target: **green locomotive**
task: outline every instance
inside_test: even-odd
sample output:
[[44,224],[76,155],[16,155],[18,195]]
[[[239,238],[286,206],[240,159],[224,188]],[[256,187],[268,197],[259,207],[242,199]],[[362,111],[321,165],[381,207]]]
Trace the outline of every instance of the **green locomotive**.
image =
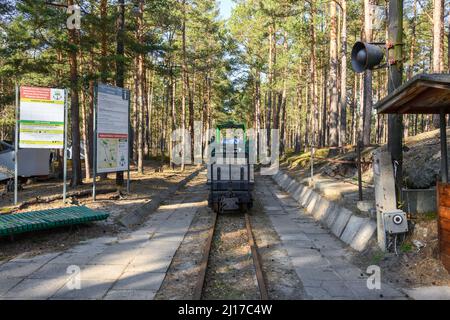
[[208,183],[210,187],[210,192],[208,200],[208,204],[215,212],[222,213],[228,211],[238,211],[245,212],[253,206],[254,167],[250,160],[249,142],[245,125],[232,122],[228,122],[217,126],[215,136],[212,137],[210,143],[211,148],[209,152],[210,158],[208,164]]

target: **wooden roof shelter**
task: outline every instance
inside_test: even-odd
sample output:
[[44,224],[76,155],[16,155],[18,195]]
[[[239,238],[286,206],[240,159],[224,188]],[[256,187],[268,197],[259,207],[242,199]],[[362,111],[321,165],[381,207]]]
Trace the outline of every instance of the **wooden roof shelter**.
[[450,113],[450,74],[419,74],[414,77],[391,93],[386,97],[378,102],[375,107],[378,113],[385,114],[393,113],[402,114],[440,114],[443,109],[445,113]]
[[442,182],[448,183],[447,140],[445,115],[450,113],[450,74],[419,74],[414,77],[404,84],[392,92],[386,97],[378,102],[375,106],[375,108],[379,114],[440,114],[441,166]]
[[441,169],[442,183],[437,182],[438,233],[439,237],[440,258],[446,268],[450,273],[450,186],[448,179],[447,139],[446,128],[446,114],[450,113],[450,74],[424,74],[416,76],[392,92],[385,98],[375,105],[378,113],[385,114],[440,114],[440,120]]

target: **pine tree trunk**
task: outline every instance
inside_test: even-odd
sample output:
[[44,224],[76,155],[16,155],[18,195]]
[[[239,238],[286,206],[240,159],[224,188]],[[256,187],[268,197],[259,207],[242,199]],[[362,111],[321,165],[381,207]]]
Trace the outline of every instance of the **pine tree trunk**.
[[[145,90],[145,76],[144,57],[143,53],[139,53],[138,56],[138,98],[138,103],[137,114],[138,112],[137,131],[138,135],[137,140],[138,166],[138,173],[143,174],[144,172],[144,164],[143,160],[144,156],[144,145],[143,141],[144,135],[144,126]],[[143,17],[144,11],[144,0],[140,0],[139,3],[138,26],[137,27],[138,38],[138,42],[142,45],[144,45]]]
[[[278,127],[280,130],[280,136],[279,134],[280,142],[279,148],[280,155],[283,155],[285,150],[286,124],[286,114],[287,92],[287,86],[288,68],[286,64],[283,71],[282,88],[282,92],[280,96],[280,101],[279,106],[277,112],[278,113],[277,120]],[[288,34],[285,30],[284,35],[283,50],[286,57],[288,54]]]
[[410,43],[409,62],[408,75],[408,79],[412,78],[414,74],[414,65],[415,67],[414,60],[414,56],[416,41],[416,26],[417,4],[417,0],[414,0],[413,5],[413,19],[411,23],[411,39]]
[[[294,136],[295,134],[294,141],[294,152],[296,153],[300,153],[301,151],[301,138],[300,140],[303,120],[301,116],[302,110],[302,88],[300,84],[297,84],[297,102],[296,106],[298,114],[298,121],[295,129]],[[302,68],[300,63],[299,72],[299,81],[301,81]]]
[[[433,73],[438,73],[442,72],[442,58],[443,56],[442,51],[443,31],[442,33],[444,23],[443,18],[443,14],[444,0],[433,0],[433,44],[432,65],[432,69]],[[439,115],[433,115],[433,128],[439,128],[439,121],[440,119]]]
[[312,111],[311,115],[312,123],[312,140],[308,142],[312,145],[318,145],[319,127],[319,110],[317,92],[317,82],[316,47],[316,41],[317,43],[315,26],[316,8],[314,2],[310,2],[310,10],[311,20],[310,24],[311,42],[311,66],[311,83],[310,81],[311,89],[311,93]]
[[352,101],[352,117],[351,122],[352,138],[351,143],[356,146],[357,140],[357,133],[358,135],[357,128],[357,107],[358,103],[357,103],[358,83],[358,77],[356,73],[355,72],[354,77]]
[[166,92],[165,103],[165,109],[163,113],[162,120],[162,125],[161,140],[160,144],[161,154],[160,168],[161,172],[163,171],[164,161],[165,161],[166,141],[166,137],[167,123],[168,119],[167,119],[169,112],[171,89],[170,82],[165,80],[164,81],[166,84],[166,89],[165,87]]
[[[329,143],[330,147],[338,147],[339,143],[339,130],[338,126],[339,122],[338,89],[338,71],[337,28],[337,15],[336,4],[333,0],[330,3],[330,79],[330,124],[329,126],[330,130],[330,134]],[[333,155],[337,153],[337,149],[330,149],[330,155]]]
[[294,134],[295,135],[294,140],[295,138],[294,145],[294,152],[296,153],[300,153],[301,149],[301,132],[303,120],[302,114],[303,98],[302,82],[303,78],[303,69],[302,62],[301,58],[299,62],[298,73],[297,88],[296,92],[297,96],[296,110],[298,113],[297,122]]
[[192,86],[191,88],[189,73],[187,73],[186,81],[187,85],[188,99],[189,123],[190,143],[191,149],[190,147],[191,153],[190,152],[191,161],[195,160],[194,159],[194,115],[194,108],[195,90],[196,82],[195,71],[193,71],[193,77]]
[[155,71],[151,69],[150,74],[149,84],[148,86],[146,96],[147,94],[146,104],[147,106],[146,111],[147,109],[148,125],[148,129],[147,127],[148,133],[147,143],[148,145],[148,152],[149,156],[153,156],[153,139],[152,141],[153,133],[153,121],[154,99],[154,77]]
[[[171,99],[171,125],[172,131],[173,133],[176,129],[176,79],[174,79],[173,74],[173,69],[171,69],[171,84],[172,88]],[[171,160],[173,156],[174,141],[171,138],[171,143],[170,148]],[[174,170],[175,168],[175,164],[172,160],[171,163],[171,169]]]
[[[89,147],[89,140],[91,140],[88,132],[89,120],[90,120],[87,113],[88,105],[87,93],[83,85],[81,92],[81,130],[82,140],[84,143],[84,152],[85,174],[85,178],[89,180],[91,176],[90,173],[91,168],[89,159],[91,154]],[[87,65],[86,61],[85,61],[81,50],[79,56],[81,64],[80,62],[79,72],[83,75],[83,70],[81,66],[83,65]]]
[[[118,13],[116,23],[117,27],[116,42],[116,57],[117,55],[116,64],[116,86],[124,88],[124,39],[125,17],[125,0],[118,0]],[[116,172],[116,185],[120,186],[124,186],[124,176],[123,172]],[[133,147],[129,140],[129,149]],[[130,151],[129,153],[129,162],[130,160]],[[131,140],[131,136],[127,138]]]
[[186,105],[187,83],[188,79],[187,78],[187,73],[186,40],[186,0],[183,0],[182,5],[183,3],[183,11],[182,34],[182,92],[182,100],[181,121],[182,139],[181,144],[182,142],[181,151],[181,171],[185,170],[185,145],[186,115]]
[[310,136],[312,136],[310,132],[312,131],[310,125],[312,123],[311,118],[312,120],[312,109],[310,101],[311,100],[310,98],[312,94],[311,92],[312,87],[310,84],[308,87],[307,85],[307,90],[305,100],[305,107],[306,111],[305,118],[305,128],[304,143],[304,147],[305,151],[312,143],[311,142]]
[[101,47],[100,70],[100,78],[102,83],[107,83],[108,66],[107,63],[107,32],[109,31],[107,25],[107,0],[100,0],[100,13],[101,35]]
[[273,70],[274,66],[274,47],[276,46],[275,39],[275,29],[273,21],[269,26],[269,31],[268,35],[269,39],[269,44],[268,67],[268,83],[267,104],[267,108],[266,113],[267,111],[266,121],[267,139],[266,144],[267,142],[267,147],[270,147],[271,130],[272,126],[271,127],[273,108],[273,92],[274,74]]
[[341,0],[342,14],[341,44],[341,74],[340,97],[339,103],[340,119],[340,126],[339,142],[340,146],[346,145],[347,141],[347,0]]
[[261,118],[260,112],[261,114],[261,85],[260,70],[256,68],[255,75],[255,107],[254,116],[255,136],[255,146],[257,154],[257,158],[259,158],[259,151],[260,135],[259,137],[261,124],[260,120]]
[[93,158],[94,144],[94,129],[93,125],[94,105],[94,94],[95,90],[94,85],[94,81],[92,80],[90,81],[89,82],[89,97],[88,118],[87,128],[88,130],[88,140],[87,145],[89,157],[88,158],[90,168],[93,168],[94,164]]
[[[69,37],[69,55],[70,77],[71,101],[71,120],[72,142],[72,173],[71,186],[75,187],[82,184],[82,177],[80,153],[80,136],[79,113],[79,99],[78,76],[78,61],[77,57],[78,45],[78,31],[75,29],[68,29]],[[68,6],[74,6],[74,0],[68,0]]]
[[[373,104],[372,79],[372,70],[366,70],[364,76],[364,86],[363,127],[362,142],[364,146],[370,145],[372,112]],[[371,5],[373,5],[373,0],[364,0],[364,41],[368,42],[372,42],[372,16]]]
[[85,166],[85,178],[89,180],[91,176],[90,173],[91,167],[90,169],[89,158],[90,154],[88,148],[89,143],[88,138],[88,128],[87,130],[89,120],[87,116],[86,107],[86,95],[84,90],[81,90],[81,111],[82,133],[82,137],[84,142],[85,152],[85,156],[84,160]]
[[136,164],[137,160],[137,128],[138,124],[137,119],[139,104],[139,82],[138,73],[139,75],[138,66],[138,58],[139,57],[135,56],[134,61],[134,98],[132,120],[131,141],[133,147],[131,149],[131,157]]
[[323,68],[323,71],[321,75],[321,82],[320,80],[322,91],[321,100],[318,104],[322,106],[319,118],[321,119],[321,123],[319,125],[319,142],[318,146],[321,147],[325,146],[327,142],[327,131],[328,127],[327,124],[328,114],[327,110],[328,96],[329,87],[327,83],[327,68]]
[[[100,83],[107,83],[107,66],[106,62],[107,50],[107,16],[106,18],[107,12],[107,0],[100,0],[100,23],[101,27],[100,36],[100,65],[98,70],[100,74]],[[108,178],[108,173],[98,173],[97,175],[100,180]],[[94,52],[92,52],[93,56],[92,60],[94,63]]]
[[447,37],[447,49],[448,47],[447,54],[447,72],[449,72],[450,74],[450,19],[449,21]]

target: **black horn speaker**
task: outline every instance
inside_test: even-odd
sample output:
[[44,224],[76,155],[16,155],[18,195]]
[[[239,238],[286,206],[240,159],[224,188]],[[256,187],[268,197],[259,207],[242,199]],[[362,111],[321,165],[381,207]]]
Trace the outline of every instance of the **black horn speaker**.
[[352,68],[356,73],[361,73],[367,70],[372,70],[375,66],[379,65],[382,60],[384,56],[384,50],[380,47],[376,45],[371,44],[358,41],[355,44],[352,49],[351,58]]

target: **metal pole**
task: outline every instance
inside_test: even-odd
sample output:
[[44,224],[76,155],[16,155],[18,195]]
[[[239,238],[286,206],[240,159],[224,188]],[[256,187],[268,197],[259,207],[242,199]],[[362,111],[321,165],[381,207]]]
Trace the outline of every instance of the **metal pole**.
[[15,154],[14,169],[14,205],[17,205],[18,199],[18,161],[19,139],[19,110],[20,112],[19,103],[19,87],[16,83],[16,87],[15,89],[16,93],[15,110],[16,121],[15,126],[15,151],[14,156]]
[[63,201],[64,205],[66,203],[67,185],[67,143],[68,138],[67,140],[68,133],[67,135],[68,119],[68,105],[67,100],[68,102],[67,95],[68,91],[66,88],[64,92],[65,99],[64,102],[64,133],[63,154]]
[[447,144],[446,123],[446,117],[444,109],[440,109],[440,133],[441,155],[441,168],[442,182],[444,183],[448,183],[448,167],[447,148]]
[[[130,118],[131,100],[131,93],[129,89],[127,94],[128,96],[128,139],[129,139],[127,143],[128,143],[128,148],[130,148],[131,126],[130,122]],[[127,163],[127,193],[130,193],[130,150],[128,150],[127,158],[128,156]],[[131,144],[132,147],[134,145],[132,144]]]
[[94,90],[94,103],[93,122],[94,130],[93,157],[93,193],[92,191],[93,197],[93,201],[96,201],[96,186],[97,164],[97,104],[98,90],[98,86],[96,83]]
[[128,164],[127,179],[127,193],[130,193],[130,171],[129,166]]
[[313,181],[314,171],[314,164],[313,162],[314,158],[313,160],[314,154],[314,147],[311,147],[310,166],[311,164],[310,168],[311,176],[311,182]]
[[357,146],[357,158],[358,176],[358,187],[359,197],[359,201],[361,201],[363,200],[362,183],[362,177],[361,158],[361,141],[358,141]]

